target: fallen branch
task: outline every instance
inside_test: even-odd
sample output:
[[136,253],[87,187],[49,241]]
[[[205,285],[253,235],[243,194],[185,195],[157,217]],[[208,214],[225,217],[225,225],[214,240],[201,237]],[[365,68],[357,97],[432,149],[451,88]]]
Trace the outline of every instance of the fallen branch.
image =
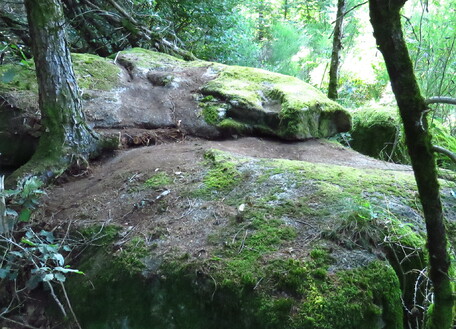
[[[154,41],[158,44],[158,48],[164,52],[173,55],[177,55],[181,56],[184,60],[196,60],[196,57],[190,52],[180,48],[176,45],[171,42],[166,40],[163,36],[156,36],[156,33],[155,33],[146,27],[141,24],[133,17],[121,6],[114,0],[107,0],[114,8],[118,10],[121,15],[125,18],[132,24],[138,28],[139,35],[149,41]],[[154,36],[154,38],[151,37]]]
[[456,154],[444,148],[439,146],[433,145],[432,148],[433,151],[439,153],[446,155],[448,157],[456,164]]
[[436,97],[431,97],[426,99],[425,101],[426,105],[435,104],[449,104],[456,105],[456,98],[447,97],[443,97],[435,96]]

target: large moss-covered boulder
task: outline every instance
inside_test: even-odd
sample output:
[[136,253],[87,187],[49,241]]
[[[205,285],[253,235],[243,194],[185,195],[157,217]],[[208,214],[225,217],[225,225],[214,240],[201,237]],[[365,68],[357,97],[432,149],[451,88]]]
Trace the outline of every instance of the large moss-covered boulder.
[[353,126],[350,132],[351,137],[350,142],[350,146],[355,150],[363,154],[379,159],[401,163],[408,163],[404,140],[400,119],[397,108],[376,106],[357,109],[352,112],[353,122]]
[[254,132],[277,136],[285,139],[298,140],[319,137],[328,137],[340,132],[349,130],[351,125],[350,117],[340,105],[330,100],[318,90],[296,78],[251,68],[231,66],[223,69],[216,79],[210,81],[201,88],[202,94],[207,95],[202,101],[206,120],[221,128],[231,128],[242,133]]
[[[352,111],[353,125],[350,135],[349,145],[355,150],[363,154],[379,159],[396,163],[409,164],[410,162],[407,151],[403,129],[398,109],[394,107],[376,106],[370,106]],[[429,128],[433,138],[432,143],[456,154],[456,138],[452,135],[448,128],[436,119],[429,119]],[[456,165],[446,155],[440,154],[436,154],[437,162],[440,167],[456,170]]]
[[[115,54],[112,59],[84,54],[73,54],[73,63],[78,82],[81,88],[84,110],[89,123],[97,129],[107,129],[123,133],[127,129],[145,129],[168,128],[178,129],[180,133],[209,138],[218,138],[234,135],[268,135],[290,140],[299,140],[317,137],[327,137],[350,129],[351,123],[350,115],[338,104],[328,99],[319,91],[298,79],[257,69],[222,65],[215,63],[200,61],[187,62],[168,55],[136,48]],[[0,67],[0,115],[5,126],[0,129],[3,142],[0,149],[3,163],[14,165],[16,161],[12,156],[20,146],[9,146],[19,141],[23,144],[34,145],[27,140],[40,134],[37,87],[33,62],[26,65],[4,65]],[[32,122],[28,125],[13,124],[21,121]]]
[[[252,158],[207,148],[207,144],[189,143],[155,146],[149,153],[139,149],[129,151],[108,164],[109,174],[95,171],[92,177],[49,192],[48,213],[56,206],[61,210],[52,219],[65,222],[71,217],[74,229],[77,225],[87,241],[96,241],[73,266],[85,272],[85,276],[72,277],[66,286],[75,312],[83,328],[156,328],[323,329],[403,329],[406,322],[426,317],[422,309],[408,313],[415,305],[425,305],[424,298],[415,288],[426,262],[424,255],[425,228],[416,199],[414,178],[410,172],[360,169],[287,160]],[[442,193],[449,221],[456,220],[456,209],[452,207],[454,183],[442,181]]]

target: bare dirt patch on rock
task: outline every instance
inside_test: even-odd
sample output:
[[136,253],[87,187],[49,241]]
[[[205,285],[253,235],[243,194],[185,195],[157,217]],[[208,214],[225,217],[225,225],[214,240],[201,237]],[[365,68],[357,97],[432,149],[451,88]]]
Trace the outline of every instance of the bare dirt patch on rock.
[[[120,244],[139,234],[152,244],[158,245],[157,251],[161,254],[171,253],[176,250],[180,253],[186,253],[195,257],[209,257],[211,248],[208,238],[212,233],[229,224],[236,216],[237,207],[221,202],[187,197],[188,186],[199,187],[208,168],[204,166],[204,153],[210,149],[217,149],[244,156],[262,158],[278,158],[372,169],[411,171],[409,167],[375,160],[331,142],[323,140],[310,140],[305,142],[289,143],[257,138],[246,138],[218,141],[211,141],[194,138],[184,138],[172,143],[162,135],[162,144],[118,151],[112,157],[94,165],[87,177],[71,179],[67,182],[50,188],[47,199],[39,217],[46,221],[48,225],[66,227],[70,222],[73,227],[81,227],[113,224],[122,227]],[[146,180],[158,174],[165,174],[169,181],[160,186],[150,188],[145,185]],[[313,228],[302,227],[304,230]]]

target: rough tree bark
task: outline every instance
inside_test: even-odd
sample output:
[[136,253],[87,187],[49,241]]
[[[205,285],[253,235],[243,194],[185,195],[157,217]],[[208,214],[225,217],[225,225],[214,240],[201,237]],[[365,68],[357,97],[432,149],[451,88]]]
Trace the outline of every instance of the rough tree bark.
[[343,23],[345,7],[345,0],[338,0],[337,10],[337,14],[334,31],[332,53],[329,74],[328,99],[329,98],[334,100],[338,98],[338,91],[337,93],[339,76],[340,60],[340,52],[342,48],[343,28]]
[[447,329],[451,327],[453,319],[453,299],[451,282],[448,273],[450,262],[447,250],[447,241],[434,156],[431,141],[431,137],[427,129],[427,106],[418,86],[402,31],[400,11],[407,0],[369,0],[371,21],[378,46],[383,55],[400,112],[403,123],[408,148],[423,209],[427,231],[427,246],[429,254],[429,272],[434,291],[434,306],[427,327],[434,329]]
[[39,106],[41,113],[41,121],[43,129],[37,150],[31,160],[18,171],[26,174],[30,172],[50,176],[63,171],[71,164],[80,161],[86,162],[88,157],[98,151],[98,137],[86,124],[80,99],[80,95],[72,65],[70,53],[66,42],[65,29],[65,22],[60,0],[25,0],[28,21],[39,89]]

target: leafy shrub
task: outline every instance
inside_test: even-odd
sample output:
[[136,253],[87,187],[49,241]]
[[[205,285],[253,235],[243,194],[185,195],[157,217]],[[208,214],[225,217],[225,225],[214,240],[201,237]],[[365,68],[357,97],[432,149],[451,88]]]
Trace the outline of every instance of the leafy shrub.
[[[37,177],[26,178],[19,182],[17,188],[13,190],[4,190],[4,177],[0,175],[0,247],[2,251],[0,257],[0,274],[1,290],[8,290],[9,293],[0,298],[0,306],[4,307],[1,314],[2,318],[21,307],[22,301],[30,291],[38,287],[39,283],[44,283],[65,317],[67,316],[66,310],[54,291],[53,284],[59,284],[64,294],[68,309],[72,312],[72,309],[63,284],[68,273],[84,274],[82,272],[65,265],[65,255],[71,252],[72,248],[65,236],[61,238],[57,238],[52,231],[41,230],[37,233],[30,225],[17,225],[21,223],[29,222],[33,210],[39,206],[39,197],[45,193],[41,188],[43,184]],[[11,295],[11,300],[6,299]]]

